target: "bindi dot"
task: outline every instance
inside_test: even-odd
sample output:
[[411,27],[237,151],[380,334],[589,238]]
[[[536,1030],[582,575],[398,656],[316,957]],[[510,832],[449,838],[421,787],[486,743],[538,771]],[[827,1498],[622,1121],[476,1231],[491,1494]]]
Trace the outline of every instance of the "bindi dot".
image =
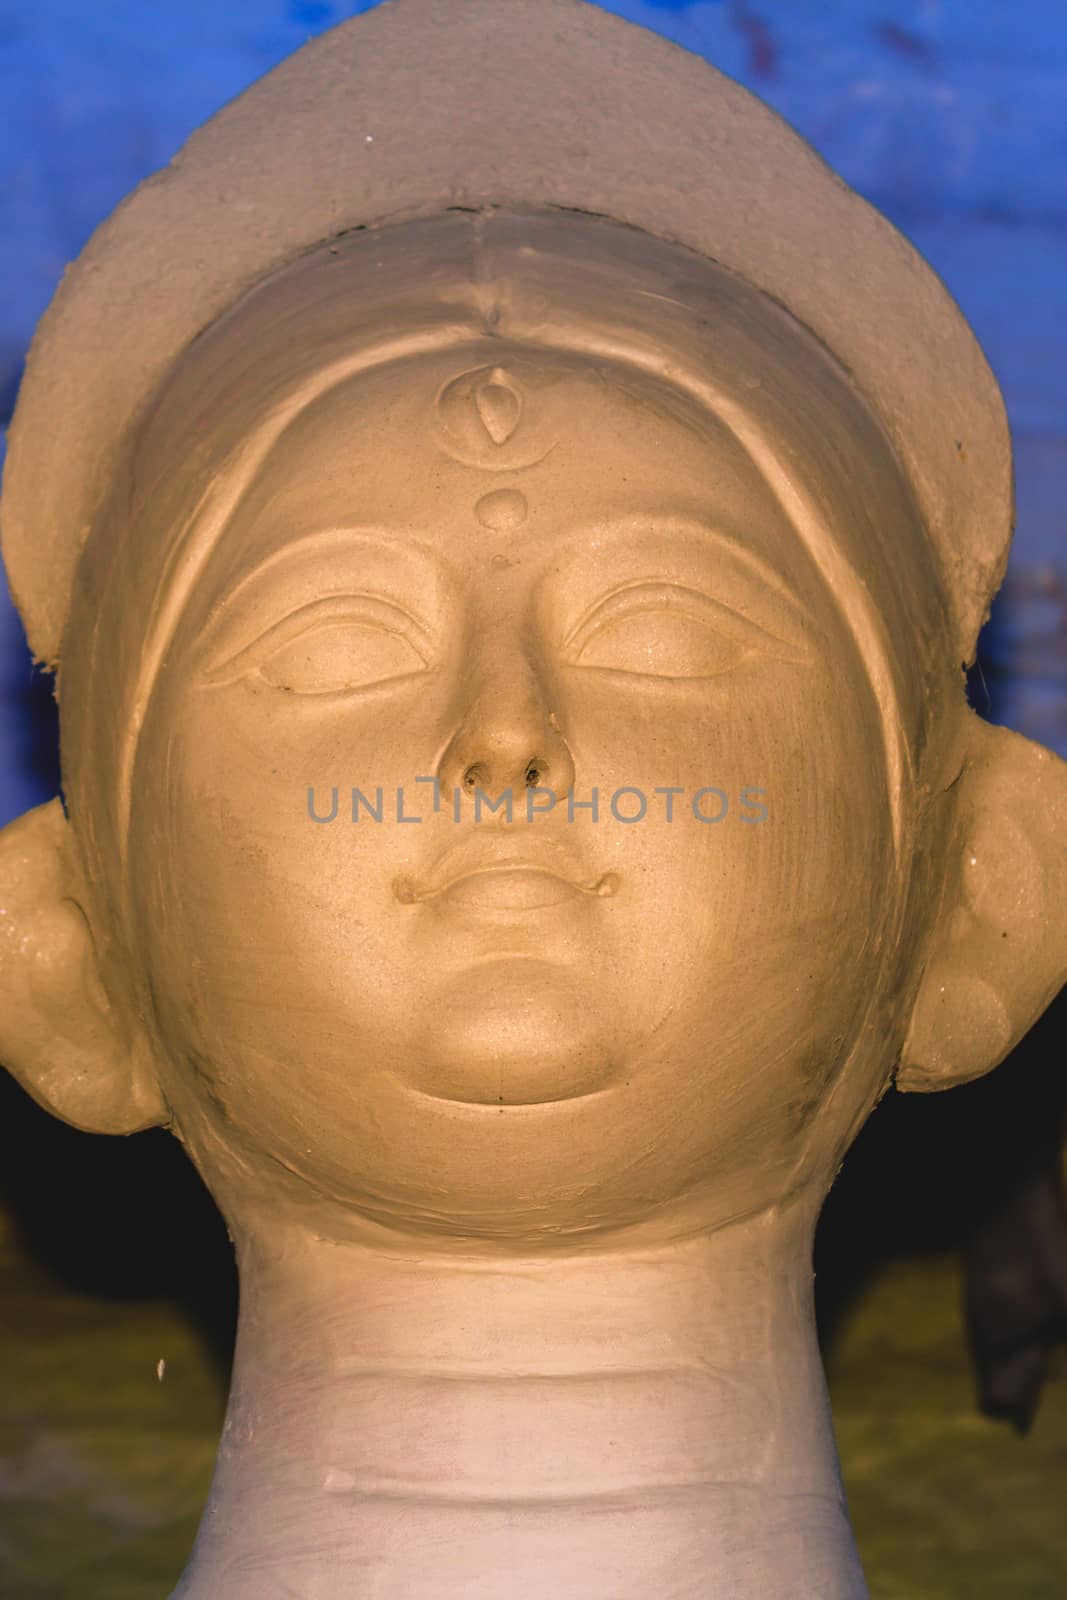
[[474,508],[475,518],[484,527],[497,532],[513,531],[524,523],[528,514],[528,506],[525,496],[519,491],[512,489],[500,489],[488,493],[479,499]]

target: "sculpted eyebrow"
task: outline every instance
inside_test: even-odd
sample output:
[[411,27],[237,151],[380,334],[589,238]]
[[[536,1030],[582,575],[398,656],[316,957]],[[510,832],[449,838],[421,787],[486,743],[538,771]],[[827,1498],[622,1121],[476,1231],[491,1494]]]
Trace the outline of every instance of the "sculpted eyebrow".
[[599,526],[575,532],[575,543],[579,550],[588,548],[591,540],[603,545],[603,571],[592,572],[578,557],[561,562],[557,575],[568,585],[585,591],[590,599],[636,578],[687,583],[718,599],[716,579],[729,573],[741,578],[752,593],[777,618],[785,617],[806,628],[815,628],[814,619],[790,582],[771,563],[736,536],[710,523],[689,518],[651,519]]
[[[231,608],[264,585],[295,570],[315,571],[318,562],[331,588],[349,572],[373,589],[385,574],[406,575],[409,580],[438,587],[451,585],[451,574],[436,550],[416,538],[397,538],[374,529],[334,527],[300,535],[273,552],[229,587],[212,608],[205,627],[214,626]],[[321,593],[331,592],[325,585]]]

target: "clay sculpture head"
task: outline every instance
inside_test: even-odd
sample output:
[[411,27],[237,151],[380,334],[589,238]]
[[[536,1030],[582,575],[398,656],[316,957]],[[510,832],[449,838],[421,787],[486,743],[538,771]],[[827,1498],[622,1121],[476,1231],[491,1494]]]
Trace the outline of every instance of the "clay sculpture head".
[[[42,1104],[80,1127],[112,1132],[169,1124],[225,1211],[243,1275],[236,1375],[215,1485],[182,1595],[703,1595],[863,1594],[843,1506],[810,1316],[810,1241],[818,1209],[850,1140],[888,1084],[930,1090],[977,1076],[1000,1061],[1064,981],[1064,764],[967,709],[962,671],[1003,570],[1010,530],[1010,450],[997,388],[958,311],[928,269],[771,114],[701,63],[574,0],[528,8],[400,0],[321,39],[229,108],[100,232],[44,319],[14,426],[4,497],[5,557],[35,652],[59,670],[65,799],[26,815],[1,840],[3,1060]],[[628,150],[614,110],[636,93],[648,120]],[[687,152],[673,200],[659,175],[670,141]]]

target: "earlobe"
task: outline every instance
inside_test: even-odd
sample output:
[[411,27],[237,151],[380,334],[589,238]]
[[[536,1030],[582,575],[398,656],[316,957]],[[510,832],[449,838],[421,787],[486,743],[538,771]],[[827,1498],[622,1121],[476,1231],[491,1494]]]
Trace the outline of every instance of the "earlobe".
[[168,1121],[167,1109],[157,1084],[146,1039],[131,1032],[109,1002],[98,973],[92,932],[80,903],[69,830],[59,799],[32,810],[0,831],[0,1061],[45,1109],[80,1128],[101,1133],[128,1133]]
[[969,1081],[993,1069],[1019,1041],[1067,980],[1067,762],[1019,735],[972,718],[965,765],[954,789],[955,811],[950,840],[953,859],[944,900],[932,938],[896,1080],[902,1090],[930,1091]]

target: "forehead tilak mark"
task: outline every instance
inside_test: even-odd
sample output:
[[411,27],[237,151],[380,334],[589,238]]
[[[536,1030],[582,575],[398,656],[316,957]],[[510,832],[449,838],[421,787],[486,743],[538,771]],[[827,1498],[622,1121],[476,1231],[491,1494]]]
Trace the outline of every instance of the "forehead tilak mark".
[[474,406],[483,425],[495,446],[502,446],[514,434],[520,422],[523,406],[523,396],[502,368],[496,366],[483,382],[476,384],[473,393]]
[[556,443],[556,421],[545,414],[543,407],[532,406],[528,386],[522,386],[513,372],[500,365],[471,368],[448,380],[437,393],[434,405],[434,429],[439,447],[456,463],[490,472],[513,471],[534,465],[545,457]]
[[[532,459],[528,456],[522,426],[526,409],[526,396],[517,379],[501,365],[467,370],[448,382],[438,394],[436,405],[439,441],[452,459],[488,472],[507,471],[531,464],[547,453],[542,439],[533,438],[534,452]],[[486,492],[476,502],[473,514],[480,525],[494,532],[511,532],[523,525],[528,515],[527,499],[519,490],[511,488]]]

